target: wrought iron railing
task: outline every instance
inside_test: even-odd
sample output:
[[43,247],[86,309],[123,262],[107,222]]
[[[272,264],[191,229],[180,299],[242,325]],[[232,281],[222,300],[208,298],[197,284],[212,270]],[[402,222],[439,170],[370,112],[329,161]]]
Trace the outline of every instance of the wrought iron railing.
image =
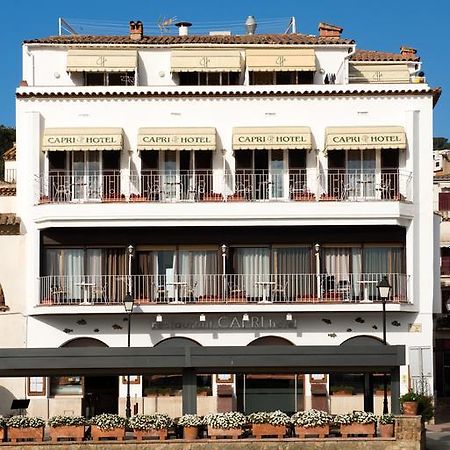
[[[44,276],[40,278],[40,304],[62,305],[85,304],[121,304],[126,294],[130,289],[136,302],[144,304],[168,303],[273,303],[380,302],[377,285],[385,274],[377,273],[361,273],[357,274],[201,274],[179,275],[169,277],[165,275],[134,275],[130,276],[104,275]],[[409,301],[409,276],[395,273],[386,275],[392,287],[390,296],[386,301],[402,303]]]

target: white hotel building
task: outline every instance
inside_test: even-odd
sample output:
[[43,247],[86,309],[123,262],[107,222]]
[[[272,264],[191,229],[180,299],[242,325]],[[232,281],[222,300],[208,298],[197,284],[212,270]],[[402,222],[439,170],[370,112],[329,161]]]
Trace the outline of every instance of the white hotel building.
[[[381,413],[382,373],[389,373],[394,412],[398,410],[397,395],[411,387],[433,391],[433,314],[440,306],[439,280],[432,275],[440,254],[436,253],[432,197],[432,111],[441,91],[428,87],[414,49],[402,48],[400,54],[358,50],[355,41],[341,37],[342,28],[320,23],[318,36],[298,34],[190,35],[187,23],[181,23],[179,36],[145,36],[141,22],[130,22],[130,36],[58,36],[26,41],[23,46],[23,80],[17,91],[17,215],[21,219],[22,254],[19,292],[9,286],[18,281],[0,272],[8,312],[0,313],[3,325],[13,312],[22,312],[22,337],[2,336],[0,375],[4,377],[2,395],[31,398],[29,413],[46,416],[60,413],[93,414],[104,411],[124,413],[128,373],[133,412],[165,411],[175,416],[185,411],[253,410],[321,408],[337,412],[364,408]],[[131,318],[131,349],[127,348],[128,319],[122,302],[129,295],[135,301]],[[376,287],[385,276],[392,289],[385,300],[386,320],[383,327],[383,302]],[[345,397],[334,395],[344,386],[350,387]]]

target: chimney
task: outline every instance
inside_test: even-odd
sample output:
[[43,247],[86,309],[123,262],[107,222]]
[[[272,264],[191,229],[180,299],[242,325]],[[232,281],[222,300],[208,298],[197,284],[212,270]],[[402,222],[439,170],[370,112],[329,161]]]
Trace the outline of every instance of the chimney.
[[248,35],[254,35],[256,30],[257,24],[256,20],[255,20],[254,16],[248,16],[245,22],[246,30]]
[[193,26],[192,25],[192,23],[188,22],[178,22],[174,24],[179,28],[179,36],[187,36],[189,33],[189,27]]
[[417,50],[413,48],[402,46],[400,49],[400,51],[401,55],[407,58],[415,59],[416,57]]
[[318,28],[320,37],[329,38],[340,38],[343,30],[343,28],[335,25],[332,25],[327,23],[321,22]]
[[131,40],[138,41],[142,39],[143,35],[143,23],[140,21],[130,21],[129,24],[129,36]]

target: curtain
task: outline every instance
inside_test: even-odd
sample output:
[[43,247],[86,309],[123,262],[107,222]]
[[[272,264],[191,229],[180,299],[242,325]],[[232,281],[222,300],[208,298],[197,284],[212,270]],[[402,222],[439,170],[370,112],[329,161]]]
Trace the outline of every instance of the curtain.
[[106,301],[118,303],[122,302],[127,292],[127,286],[128,278],[127,280],[128,271],[126,257],[126,248],[114,248],[112,249],[102,249],[101,273],[105,274],[103,281],[102,289],[105,291]]
[[181,281],[186,282],[186,286],[187,294],[195,297],[213,295],[217,289],[214,289],[217,279],[218,270],[217,251],[200,250],[198,251],[181,251],[178,253],[179,259],[179,274]]
[[247,296],[254,297],[261,297],[262,293],[261,286],[255,283],[261,282],[270,281],[270,248],[236,248],[234,253],[235,263],[235,267],[237,275],[235,282],[239,285],[239,288],[245,292]]

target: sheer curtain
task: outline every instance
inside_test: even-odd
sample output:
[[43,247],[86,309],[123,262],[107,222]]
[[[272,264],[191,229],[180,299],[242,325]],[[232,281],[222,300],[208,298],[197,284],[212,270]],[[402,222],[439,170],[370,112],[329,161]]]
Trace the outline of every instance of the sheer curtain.
[[214,275],[218,274],[218,269],[217,252],[213,250],[201,250],[197,251],[179,251],[179,272],[181,279],[187,283],[187,288],[188,294],[197,297],[202,296],[213,295],[215,291],[214,290]]
[[84,293],[80,283],[84,282],[84,251],[81,249],[63,249],[64,271],[64,277],[68,298],[73,299],[82,300]]
[[247,295],[251,297],[261,296],[261,287],[255,283],[261,281],[270,281],[270,248],[236,248],[234,253],[236,274],[238,274],[237,280],[240,286]]

